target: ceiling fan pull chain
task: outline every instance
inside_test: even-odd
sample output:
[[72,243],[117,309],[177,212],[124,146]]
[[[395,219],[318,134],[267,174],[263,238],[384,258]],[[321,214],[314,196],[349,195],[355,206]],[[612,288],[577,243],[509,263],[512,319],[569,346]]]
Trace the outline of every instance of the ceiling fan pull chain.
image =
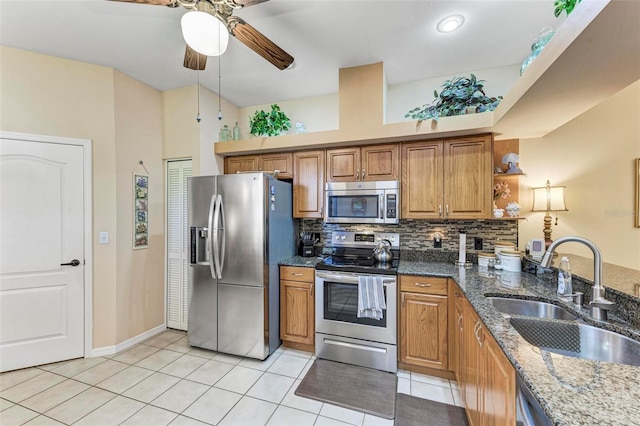
[[199,75],[200,71],[199,62],[199,55],[197,55],[197,115],[196,120],[199,124],[201,120],[200,113],[200,88]]

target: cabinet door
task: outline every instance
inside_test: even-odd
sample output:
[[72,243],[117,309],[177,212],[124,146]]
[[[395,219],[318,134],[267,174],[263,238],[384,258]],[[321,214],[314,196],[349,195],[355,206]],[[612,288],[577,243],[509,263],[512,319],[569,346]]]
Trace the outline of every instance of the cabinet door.
[[491,335],[484,330],[480,330],[483,336],[484,379],[483,394],[483,425],[511,425],[516,424],[515,405],[516,407],[515,370]]
[[257,155],[252,155],[248,156],[225,157],[225,174],[234,174],[238,172],[244,172],[259,171],[259,160]]
[[360,180],[360,148],[347,148],[343,149],[331,149],[326,151],[327,165],[327,182],[352,182]]
[[463,303],[464,297],[454,280],[449,279],[449,294],[453,296],[450,298],[449,315],[449,337],[448,341],[449,351],[449,370],[454,371],[457,382],[461,382],[461,370],[460,368],[462,356],[463,341],[462,340],[463,336],[462,332],[463,328]]
[[324,166],[325,152],[321,150],[311,151],[295,152],[293,156],[294,169],[293,186],[293,218],[322,218],[323,213],[324,193]]
[[282,340],[306,344],[313,345],[315,339],[314,318],[315,312],[313,291],[314,283],[307,283],[281,280],[280,286],[280,316],[281,326],[280,336]]
[[463,328],[463,345],[464,349],[462,363],[462,390],[470,426],[479,426],[481,421],[482,399],[482,387],[481,373],[482,363],[480,345],[476,334],[480,323],[479,318],[469,303],[465,301],[464,305]]
[[399,144],[388,144],[386,145],[378,145],[366,146],[361,148],[361,168],[360,172],[361,176],[360,180],[371,181],[399,180]]
[[491,138],[490,134],[466,138],[444,141],[444,167],[445,177],[444,182],[445,218],[491,218],[492,192],[492,175]]
[[289,179],[293,178],[293,157],[292,153],[275,153],[273,154],[266,154],[260,155],[260,159],[259,170],[269,172],[279,170],[278,179]]
[[441,218],[443,209],[443,178],[442,141],[435,141],[431,142],[421,142],[402,145],[402,177],[401,181],[402,201],[402,218],[409,219]]
[[447,369],[447,297],[401,292],[401,320],[400,361],[410,364],[439,369]]

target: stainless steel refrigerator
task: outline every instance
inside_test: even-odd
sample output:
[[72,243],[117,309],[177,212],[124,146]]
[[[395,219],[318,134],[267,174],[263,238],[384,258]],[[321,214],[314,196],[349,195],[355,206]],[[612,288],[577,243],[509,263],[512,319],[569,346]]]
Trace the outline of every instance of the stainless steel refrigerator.
[[292,195],[291,184],[279,181],[270,175],[261,173],[193,177],[188,179],[188,223],[190,239],[188,342],[193,346],[230,354],[265,360],[279,345],[279,261],[294,255],[294,228],[292,216]]

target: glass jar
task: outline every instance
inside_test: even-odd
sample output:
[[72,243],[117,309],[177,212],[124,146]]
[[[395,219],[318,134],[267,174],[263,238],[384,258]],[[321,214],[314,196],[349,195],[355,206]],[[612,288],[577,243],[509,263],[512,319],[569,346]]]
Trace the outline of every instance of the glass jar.
[[531,46],[531,53],[522,63],[520,71],[520,75],[522,75],[526,69],[535,59],[540,53],[549,41],[553,36],[555,34],[551,27],[543,27],[539,32],[538,38],[536,38]]

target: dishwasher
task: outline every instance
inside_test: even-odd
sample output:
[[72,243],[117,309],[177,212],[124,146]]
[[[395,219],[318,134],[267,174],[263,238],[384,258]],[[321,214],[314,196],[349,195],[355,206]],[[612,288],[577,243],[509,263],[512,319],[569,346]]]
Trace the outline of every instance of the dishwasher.
[[552,426],[553,424],[545,413],[540,404],[530,390],[518,375],[516,378],[516,390],[517,394],[516,401],[516,426]]

